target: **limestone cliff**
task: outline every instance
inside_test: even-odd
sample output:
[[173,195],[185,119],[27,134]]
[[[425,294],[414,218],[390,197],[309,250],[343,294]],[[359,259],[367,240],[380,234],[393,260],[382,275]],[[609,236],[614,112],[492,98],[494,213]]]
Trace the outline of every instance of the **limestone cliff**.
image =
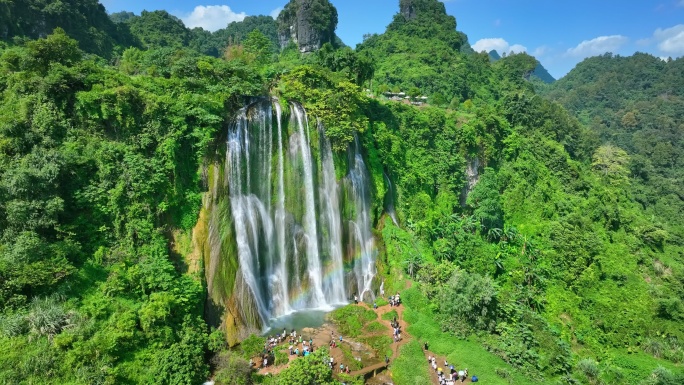
[[457,25],[455,17],[447,14],[445,6],[443,2],[436,0],[399,0],[399,12],[395,15],[393,20],[388,27],[388,32],[396,32],[426,39],[438,39],[446,41],[453,49],[468,53],[472,52],[467,36],[462,32],[456,30]]
[[419,15],[446,16],[446,10],[444,5],[441,1],[433,0],[400,0],[400,14],[407,20],[413,20]]
[[333,43],[335,39],[335,31],[338,20],[337,9],[327,0],[291,0],[284,8],[277,19],[280,44],[281,48],[285,48],[292,41],[296,44],[301,52],[312,52],[318,50],[324,43],[328,42]]

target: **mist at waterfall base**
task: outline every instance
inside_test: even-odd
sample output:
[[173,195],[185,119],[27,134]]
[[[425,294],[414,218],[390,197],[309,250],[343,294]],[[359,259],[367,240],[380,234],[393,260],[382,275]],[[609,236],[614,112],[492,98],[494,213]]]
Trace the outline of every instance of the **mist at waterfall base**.
[[[370,181],[357,138],[348,151],[348,169],[344,178],[337,180],[333,153],[322,123],[310,122],[306,112],[299,104],[289,103],[289,113],[284,112],[278,101],[261,100],[242,109],[229,129],[226,159],[230,208],[233,220],[241,278],[246,288],[242,294],[251,296],[264,330],[274,325],[283,326],[281,322],[299,323],[318,324],[322,313],[347,303],[354,294],[370,301],[374,296],[371,286],[376,273],[375,262],[376,251],[371,233],[370,212]],[[312,315],[294,315],[306,311]]]

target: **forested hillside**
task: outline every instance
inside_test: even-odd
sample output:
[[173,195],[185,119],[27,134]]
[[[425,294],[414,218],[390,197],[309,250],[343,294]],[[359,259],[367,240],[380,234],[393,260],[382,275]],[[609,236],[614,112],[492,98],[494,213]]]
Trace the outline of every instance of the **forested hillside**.
[[[180,254],[188,249],[181,239],[196,223],[202,184],[197,170],[227,120],[226,111],[237,103],[241,94],[260,94],[262,81],[253,69],[238,61],[227,62],[186,51],[165,50],[153,51],[127,50],[116,67],[108,67],[99,57],[86,57],[62,29],[58,29],[46,38],[4,49],[0,57],[2,100],[0,111],[0,227],[2,231],[0,250],[0,306],[3,310],[0,369],[1,383],[199,383],[209,374],[205,357],[209,332],[203,320],[203,283],[197,266],[187,266]],[[178,237],[170,247],[174,228]]]
[[[320,362],[299,359],[274,377],[255,374],[247,361],[263,350],[264,338],[253,335],[236,344],[240,332],[216,319],[237,304],[215,309],[201,242],[224,244],[235,253],[232,218],[227,214],[219,241],[202,239],[208,201],[230,207],[210,194],[228,188],[217,183],[228,175],[219,165],[226,161],[226,135],[239,110],[257,97],[275,97],[287,112],[288,101],[305,108],[311,122],[319,122],[334,158],[333,176],[346,173],[354,145],[368,169],[370,216],[377,256],[374,290],[401,291],[408,332],[416,339],[403,346],[388,369],[395,384],[432,383],[419,342],[428,342],[434,352],[477,372],[484,383],[631,384],[681,384],[684,380],[684,199],[682,193],[683,59],[664,61],[642,53],[629,57],[602,56],[588,59],[551,86],[528,80],[539,63],[527,54],[513,54],[492,63],[486,53],[474,53],[440,0],[400,0],[399,11],[385,33],[369,36],[355,49],[328,43],[306,55],[294,40],[282,47],[275,20],[267,16],[251,17],[213,33],[188,27],[165,11],[108,15],[95,1],[56,2],[0,2],[0,91],[0,382],[10,384],[198,384],[211,377],[220,384],[310,384],[363,383],[363,378],[339,377]],[[418,106],[384,97],[387,91],[429,96],[429,103]],[[239,269],[236,255],[222,262],[221,282],[234,280]],[[325,348],[313,357],[327,360]],[[313,157],[324,150],[313,143]],[[289,360],[276,355],[277,366]]]
[[0,38],[7,40],[20,37],[34,39],[47,36],[57,27],[64,29],[70,36],[78,41],[81,49],[87,52],[94,53],[107,58],[111,56],[116,47],[127,47],[136,45],[135,40],[127,29],[120,28],[109,19],[104,7],[96,0],[68,0],[60,1],[38,0],[5,0],[0,3]]

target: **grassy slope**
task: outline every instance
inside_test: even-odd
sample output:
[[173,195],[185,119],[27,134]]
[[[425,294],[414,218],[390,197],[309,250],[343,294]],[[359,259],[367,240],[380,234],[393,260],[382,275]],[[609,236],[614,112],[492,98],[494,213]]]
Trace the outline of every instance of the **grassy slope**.
[[441,356],[446,356],[451,363],[458,367],[468,367],[471,375],[475,375],[488,384],[497,385],[497,384],[506,385],[510,382],[496,374],[497,369],[510,373],[512,383],[531,383],[535,381],[527,378],[497,356],[489,352],[476,342],[466,340],[462,340],[442,331],[431,310],[425,297],[415,287],[405,290],[402,294],[403,303],[406,308],[404,315],[405,319],[409,324],[408,333],[418,340],[414,342],[418,347],[420,354],[416,354],[408,344],[405,349],[410,356],[402,359],[411,360],[411,370],[397,372],[397,384],[404,384],[413,383],[410,378],[420,376],[423,371],[427,372],[428,368],[421,346],[422,341],[428,341],[430,350]]

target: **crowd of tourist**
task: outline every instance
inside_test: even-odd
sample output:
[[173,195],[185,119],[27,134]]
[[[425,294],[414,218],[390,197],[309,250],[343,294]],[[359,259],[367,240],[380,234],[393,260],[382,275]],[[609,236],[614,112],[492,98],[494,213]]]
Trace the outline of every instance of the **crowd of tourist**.
[[[454,366],[449,364],[446,359],[444,362],[444,368],[438,365],[436,357],[430,355],[427,360],[432,370],[436,372],[439,380],[439,385],[454,385],[458,382],[465,382],[468,378],[468,369],[457,370]],[[478,382],[478,378],[475,376],[471,376],[471,382]],[[427,349],[427,343],[425,343],[426,351]]]
[[[269,336],[265,342],[263,351],[261,357],[263,369],[270,365],[274,364],[275,358],[274,352],[280,344],[286,342],[289,344],[288,349],[290,356],[304,357],[309,355],[314,352],[314,343],[312,338],[306,339],[301,335],[298,335],[296,330],[292,329],[289,334],[285,328],[282,334],[280,332],[274,336]],[[254,360],[249,360],[252,365]]]

